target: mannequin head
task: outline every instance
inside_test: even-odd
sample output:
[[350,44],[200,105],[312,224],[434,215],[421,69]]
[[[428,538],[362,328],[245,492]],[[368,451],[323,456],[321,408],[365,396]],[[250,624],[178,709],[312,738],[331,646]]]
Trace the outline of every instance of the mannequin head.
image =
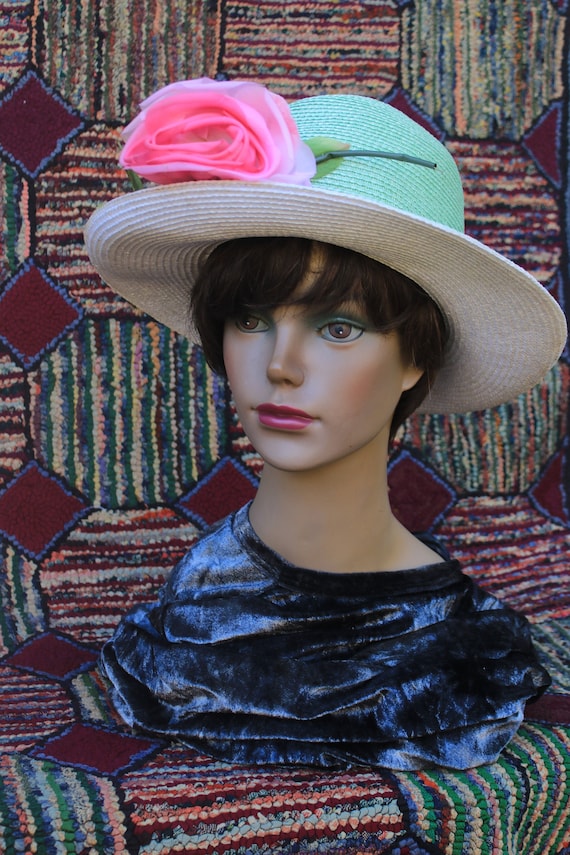
[[223,353],[224,328],[229,319],[241,317],[245,312],[262,312],[289,305],[313,307],[321,312],[331,312],[348,302],[357,305],[374,331],[397,334],[402,363],[422,370],[418,381],[401,395],[393,413],[390,430],[390,439],[404,420],[416,409],[427,394],[443,361],[448,335],[445,320],[433,300],[410,279],[380,263],[344,248],[299,238],[247,238],[227,242],[214,249],[202,268],[192,293],[194,320],[208,363],[219,373],[226,375]]

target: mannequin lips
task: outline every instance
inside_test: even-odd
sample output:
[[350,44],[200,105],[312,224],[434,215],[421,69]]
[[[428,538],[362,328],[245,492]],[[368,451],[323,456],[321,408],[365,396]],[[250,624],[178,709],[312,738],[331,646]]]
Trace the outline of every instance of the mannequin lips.
[[259,421],[262,425],[279,429],[297,431],[302,430],[312,423],[314,419],[304,411],[285,406],[279,406],[268,403],[260,404],[256,409],[258,414]]

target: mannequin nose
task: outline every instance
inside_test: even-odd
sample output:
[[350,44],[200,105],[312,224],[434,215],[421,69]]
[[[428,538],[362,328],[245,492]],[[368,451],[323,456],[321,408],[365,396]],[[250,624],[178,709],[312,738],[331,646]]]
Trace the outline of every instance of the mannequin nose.
[[288,383],[295,386],[302,384],[304,377],[304,370],[302,362],[301,343],[292,330],[280,329],[278,324],[275,334],[272,348],[267,366],[267,377],[273,383]]

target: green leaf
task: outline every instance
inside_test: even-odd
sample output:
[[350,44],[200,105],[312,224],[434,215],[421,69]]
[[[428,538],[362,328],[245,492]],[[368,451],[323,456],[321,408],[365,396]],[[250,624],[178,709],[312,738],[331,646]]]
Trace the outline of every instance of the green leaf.
[[128,168],[126,171],[127,175],[132,187],[135,191],[143,188],[143,184],[142,180],[138,174]]
[[[331,152],[336,152],[350,149],[350,144],[346,143],[334,138],[320,136],[309,138],[305,141],[314,154],[316,158]],[[317,169],[314,178],[319,179],[330,173],[339,167],[342,161],[342,157],[335,157],[317,164]]]
[[317,136],[305,141],[316,157],[317,157],[332,151],[345,150],[350,149],[350,144],[338,140],[333,138],[321,136]]

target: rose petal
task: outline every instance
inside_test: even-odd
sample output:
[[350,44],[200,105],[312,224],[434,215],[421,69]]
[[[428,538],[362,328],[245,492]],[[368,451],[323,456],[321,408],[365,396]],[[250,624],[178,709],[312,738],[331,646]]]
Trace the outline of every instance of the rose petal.
[[124,129],[125,146],[120,158],[122,165],[158,183],[170,183],[181,180],[205,180],[216,178],[243,180],[267,180],[301,184],[308,184],[316,168],[314,157],[309,148],[302,142],[285,100],[258,84],[246,81],[213,81],[207,78],[191,81],[178,81],[153,94],[141,104],[141,113]]

